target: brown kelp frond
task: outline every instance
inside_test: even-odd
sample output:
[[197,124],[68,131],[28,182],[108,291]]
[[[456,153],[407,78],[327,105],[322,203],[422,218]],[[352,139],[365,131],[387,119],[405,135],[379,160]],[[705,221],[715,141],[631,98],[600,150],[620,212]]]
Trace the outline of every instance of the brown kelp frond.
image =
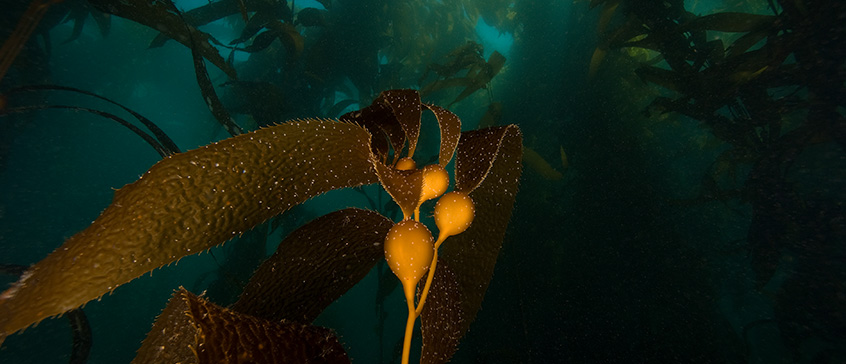
[[456,164],[456,190],[469,193],[476,205],[476,215],[472,224],[466,232],[450,238],[450,242],[441,247],[441,256],[455,274],[461,292],[462,324],[462,333],[468,329],[481,305],[484,294],[491,279],[496,261],[512,211],[522,170],[522,134],[515,124],[501,127],[465,132],[459,143]]
[[[398,159],[406,138],[401,126],[396,121],[392,109],[384,103],[374,101],[371,105],[360,110],[352,111],[341,116],[340,120],[344,122],[354,122],[366,128],[374,136],[372,144],[374,149],[373,152],[382,162],[387,163],[387,159],[389,152],[389,147],[394,150],[395,156],[393,163]],[[390,146],[385,143],[385,137]]]
[[420,130],[422,108],[419,93],[415,90],[406,89],[402,90],[392,90],[381,93],[375,102],[382,102],[391,108],[395,119],[402,129],[408,142],[408,148],[407,157],[413,157],[419,136]]
[[[341,121],[350,121],[358,123],[366,128],[375,135],[384,134],[394,150],[394,163],[399,159],[406,140],[409,143],[407,157],[413,157],[420,131],[422,109],[425,108],[433,112],[441,130],[441,144],[438,161],[445,166],[453,156],[461,131],[461,121],[455,114],[437,105],[421,103],[419,91],[413,90],[390,90],[381,93],[371,105],[360,110],[350,112],[340,117]],[[387,155],[387,149],[373,150],[379,156]],[[382,138],[374,138],[374,146]],[[386,158],[380,158],[386,163]]]
[[353,208],[349,208],[325,215],[310,222],[293,232],[280,243],[275,253],[258,268],[238,300],[231,308],[235,311],[272,321],[289,320],[304,323],[312,322],[324,309],[362,279],[383,255],[382,243],[393,222],[376,212]]
[[[125,1],[92,0],[88,1],[103,12],[131,20],[157,30],[188,47],[194,49],[233,79],[237,77],[233,67],[227,63],[219,53],[216,48],[211,45],[212,37],[208,34],[198,30],[193,26],[188,24],[172,11],[171,4],[165,1],[155,1],[129,0]],[[197,45],[192,47],[192,37]]]
[[433,112],[439,125],[440,131],[440,136],[441,140],[438,161],[441,166],[445,167],[452,158],[461,136],[461,121],[455,114],[439,106],[431,104],[423,104],[423,106]]
[[444,363],[448,362],[456,350],[459,342],[464,333],[464,327],[468,324],[462,310],[461,288],[458,283],[458,278],[444,259],[439,257],[439,262],[427,300],[421,315],[422,351],[420,363],[427,364]]
[[164,159],[155,165],[137,181],[118,190],[111,205],[86,229],[67,240],[64,245],[36,264],[11,288],[0,295],[0,335],[8,335],[46,318],[75,308],[149,271],[223,242],[312,197],[330,190],[376,182],[371,163],[370,134],[363,128],[347,123],[308,120],[277,125],[228,139]]
[[[420,120],[422,109],[419,93],[415,90],[404,89],[402,90],[389,90],[383,92],[373,101],[371,105],[360,110],[350,112],[341,116],[341,121],[354,121],[364,126],[375,135],[384,134],[389,141],[394,151],[394,159],[390,164],[394,164],[400,155],[407,140],[409,145],[408,156],[412,158],[420,131]],[[388,154],[387,150],[374,151],[377,155]]]
[[[72,336],[72,346],[70,363],[86,363],[89,356],[92,343],[92,330],[86,315],[82,309],[75,309],[67,312],[66,316],[70,324]],[[19,277],[25,273],[28,267],[23,265],[13,264],[0,264],[0,275],[11,275]],[[0,345],[3,340],[3,336],[0,336]]]
[[[136,111],[113,100],[92,92],[72,87],[56,85],[48,85],[30,85],[13,88],[5,92],[4,95],[10,95],[21,92],[30,92],[48,90],[69,91],[94,97],[119,107],[132,115],[148,129],[158,141],[165,151],[168,156],[180,152],[179,148],[171,138],[156,124]],[[0,108],[1,114],[4,108]]]
[[[462,138],[459,142],[458,151],[456,158],[456,175],[455,190],[470,193],[478,187],[489,174],[504,143],[510,140],[502,138],[508,136],[521,143],[521,135],[519,129],[513,125],[491,128],[466,132],[462,134]],[[522,157],[522,143],[520,151],[516,153],[519,161]]]
[[406,218],[412,215],[419,202],[423,181],[422,174],[414,171],[402,171],[397,169],[392,166],[388,166],[377,160],[373,160],[373,165],[380,182],[385,190],[393,199],[398,204]]
[[399,159],[405,140],[408,140],[408,152],[404,155],[412,158],[419,137],[422,109],[425,107],[434,113],[441,129],[441,148],[439,154],[439,163],[445,165],[449,163],[460,137],[461,123],[457,116],[445,109],[432,105],[423,105],[417,90],[390,90],[381,93],[371,105],[361,110],[348,113],[341,117],[341,120],[357,122],[363,125],[370,125],[368,129],[376,135],[384,134],[390,142],[394,152],[394,161],[389,165],[385,163],[387,150],[378,150],[373,153],[380,158],[373,159],[374,167],[382,185],[402,209],[405,216],[409,216],[419,204],[422,185],[422,175],[411,171],[400,171],[392,165]]
[[328,329],[296,323],[265,320],[236,312],[216,305],[181,288],[175,293],[143,342],[133,363],[265,363],[349,363],[349,359],[335,335]]

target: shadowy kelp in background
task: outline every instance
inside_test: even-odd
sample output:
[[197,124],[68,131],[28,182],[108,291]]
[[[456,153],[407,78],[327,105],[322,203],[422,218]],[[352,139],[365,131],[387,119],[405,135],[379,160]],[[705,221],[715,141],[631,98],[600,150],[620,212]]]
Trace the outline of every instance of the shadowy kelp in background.
[[[773,15],[735,12],[719,12],[700,16],[689,12],[681,1],[657,2],[612,0],[591,2],[591,6],[604,5],[600,22],[601,40],[591,60],[590,74],[597,74],[607,51],[631,47],[647,49],[658,55],[635,70],[640,79],[673,91],[655,98],[643,112],[648,116],[677,113],[698,121],[727,146],[708,169],[697,197],[683,201],[684,205],[739,201],[752,207],[751,223],[744,241],[759,289],[770,290],[775,299],[774,314],[764,322],[777,323],[790,354],[810,360],[843,360],[844,352],[834,348],[844,341],[846,302],[836,293],[845,291],[841,261],[844,235],[840,227],[845,213],[842,193],[823,187],[835,182],[824,182],[812,172],[813,159],[836,160],[846,146],[846,98],[845,45],[846,35],[846,4],[835,1],[769,1],[764,9]],[[819,339],[820,350],[803,353],[803,345]],[[616,10],[625,18],[616,26],[606,27]],[[746,327],[742,328],[744,339],[748,339]],[[750,328],[763,321],[749,322]],[[833,176],[834,180],[842,182],[842,176]],[[819,303],[824,309],[810,308]]]

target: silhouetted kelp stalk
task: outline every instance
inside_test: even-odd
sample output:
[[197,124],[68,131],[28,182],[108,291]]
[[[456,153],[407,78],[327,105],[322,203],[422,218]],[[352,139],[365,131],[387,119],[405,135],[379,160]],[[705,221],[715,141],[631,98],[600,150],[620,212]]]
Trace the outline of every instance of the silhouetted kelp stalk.
[[[418,81],[422,88],[420,92],[425,97],[430,94],[441,90],[450,88],[463,87],[462,92],[447,106],[449,107],[471,95],[480,89],[487,88],[492,80],[504,67],[506,60],[504,56],[495,50],[486,62],[482,57],[482,46],[475,42],[469,41],[464,45],[456,48],[446,56],[447,60],[443,65],[435,63],[430,63]],[[437,79],[423,86],[423,81],[425,81],[431,70],[436,74]],[[456,76],[460,71],[466,71],[462,76]]]
[[39,23],[50,6],[62,0],[33,0],[27,10],[22,14],[20,19],[15,28],[9,36],[9,38],[5,40],[0,48],[0,79],[1,81],[30,37],[33,31],[37,28]]
[[150,131],[151,135],[126,120],[108,112],[95,109],[77,106],[59,105],[39,105],[8,107],[0,107],[0,117],[8,114],[50,109],[61,109],[88,112],[114,121],[127,128],[140,137],[158,152],[163,158],[181,152],[170,137],[153,122],[139,113],[113,100],[91,92],[70,87],[54,85],[30,85],[14,88],[0,94],[8,103],[8,97],[17,93],[43,91],[68,91],[94,97],[119,107],[132,115]]
[[[386,240],[389,231],[420,223],[410,219],[420,205],[431,165],[418,170],[409,164],[416,148],[422,109],[433,111],[441,129],[441,146],[437,166],[447,165],[455,153],[455,191],[446,195],[475,202],[475,216],[463,208],[449,208],[437,214],[442,218],[462,210],[466,226],[472,217],[472,225],[435,253],[434,248],[420,255],[438,258],[421,266],[435,268],[419,293],[421,302],[412,310],[416,285],[402,282],[409,300],[409,322],[421,315],[423,340],[421,363],[440,363],[448,361],[476,314],[489,283],[514,202],[521,170],[522,136],[514,125],[460,133],[460,119],[439,106],[422,104],[416,90],[395,90],[382,93],[369,107],[343,115],[339,121],[309,119],[279,124],[162,159],[137,181],[116,191],[112,204],[88,227],[27,271],[13,286],[0,295],[0,338],[80,306],[145,273],[220,244],[310,198],[331,190],[379,182],[397,203],[407,219],[397,224],[374,211],[347,208],[321,217],[292,232],[279,246],[276,253],[260,266],[232,308],[222,308],[182,290],[176,293],[142,345],[135,362],[230,361],[277,362],[281,360],[347,362],[346,355],[330,332],[308,325],[317,315],[367,274],[384,253],[394,269],[397,257],[409,251],[401,242]],[[461,230],[448,228],[450,217],[438,223],[443,237]],[[407,143],[407,158],[399,159]]]

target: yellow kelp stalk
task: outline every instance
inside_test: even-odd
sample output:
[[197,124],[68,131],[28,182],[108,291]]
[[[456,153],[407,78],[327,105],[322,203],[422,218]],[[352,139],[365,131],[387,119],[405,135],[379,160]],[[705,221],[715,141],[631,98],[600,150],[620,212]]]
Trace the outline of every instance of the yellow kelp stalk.
[[[437,198],[447,189],[449,176],[441,165],[429,165],[419,171],[423,177],[423,187],[416,207],[413,220],[408,216],[391,228],[386,237],[384,246],[386,259],[390,268],[401,281],[409,312],[405,332],[402,359],[403,364],[408,364],[413,325],[422,312],[434,275],[438,260],[438,249],[447,237],[462,233],[470,226],[475,215],[474,201],[464,192],[450,192],[439,199],[435,207],[434,215],[439,231],[437,242],[425,225],[419,222],[419,205],[430,199]],[[414,294],[420,280],[428,271],[428,277],[420,295],[418,303],[414,304]]]

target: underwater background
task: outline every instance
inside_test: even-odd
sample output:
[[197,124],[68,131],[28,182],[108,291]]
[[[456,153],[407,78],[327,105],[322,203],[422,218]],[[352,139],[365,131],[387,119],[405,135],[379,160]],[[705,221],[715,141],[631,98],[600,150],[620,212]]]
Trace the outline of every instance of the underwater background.
[[[182,24],[149,9],[158,1],[65,0],[60,2],[7,0],[0,16],[0,41],[21,40],[19,52],[2,51],[0,90],[0,280],[5,290],[20,274],[88,225],[111,203],[115,190],[137,179],[163,156],[115,119],[136,120],[121,105],[156,123],[183,152],[232,136],[233,122],[246,131],[297,118],[333,118],[369,105],[382,90],[404,88],[420,89],[424,101],[447,107],[461,118],[463,130],[516,123],[523,132],[523,173],[513,213],[483,304],[451,363],[643,362],[788,363],[846,363],[846,44],[846,3],[836,0],[665,0],[496,0],[492,1],[354,0],[209,0],[175,1]],[[398,209],[377,185],[331,192],[308,201],[239,238],[146,274],[83,307],[91,331],[86,358],[76,356],[69,316],[48,319],[6,339],[0,348],[0,363],[129,363],[174,290],[181,286],[222,306],[232,304],[253,272],[291,230],[330,211],[353,206],[376,210],[397,221]],[[354,363],[398,363],[406,312],[402,291],[382,262],[359,283],[325,310],[314,323],[334,330]],[[424,119],[420,148],[436,154],[438,130]],[[211,36],[203,39],[186,38],[185,22]],[[34,25],[29,36],[15,31],[21,19]],[[410,357],[419,358],[419,334]],[[206,59],[198,66],[192,48]]]

